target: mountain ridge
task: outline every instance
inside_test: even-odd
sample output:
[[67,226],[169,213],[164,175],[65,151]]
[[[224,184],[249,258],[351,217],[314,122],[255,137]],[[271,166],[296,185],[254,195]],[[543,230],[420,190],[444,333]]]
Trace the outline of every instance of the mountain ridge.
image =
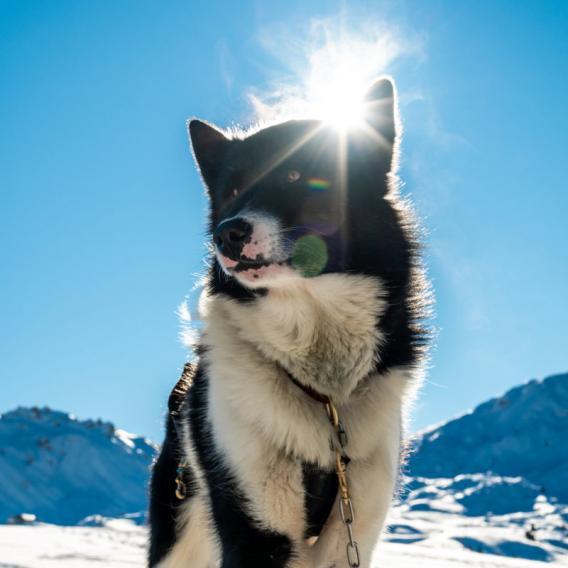
[[44,407],[18,408],[0,415],[0,522],[6,522],[9,517],[21,513],[34,513],[40,521],[73,526],[89,515],[117,516],[146,510],[146,488],[149,468],[157,448],[150,440],[118,429],[110,422],[100,420],[78,420],[74,415]]
[[405,470],[412,476],[452,478],[458,475],[490,472],[502,476],[521,476],[529,482],[541,486],[543,492],[568,504],[568,397],[568,373],[552,375],[541,380],[534,379],[512,388],[502,395],[483,402],[471,410],[455,418],[420,432],[416,439]]

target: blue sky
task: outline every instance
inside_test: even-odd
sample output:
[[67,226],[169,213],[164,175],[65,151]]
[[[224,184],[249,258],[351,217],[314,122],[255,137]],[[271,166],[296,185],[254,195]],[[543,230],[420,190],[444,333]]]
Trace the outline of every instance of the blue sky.
[[192,2],[103,1],[99,2],[0,0],[0,349],[0,413],[17,405],[46,404],[86,417],[104,417],[127,429],[160,439],[166,399],[187,355],[179,340],[178,306],[190,293],[197,274],[203,272],[205,201],[186,141],[185,120],[195,115],[225,126],[255,119],[249,94],[265,97],[278,85],[299,86],[308,67],[310,49],[318,49],[317,23],[323,22],[333,38],[338,28],[364,43],[389,36],[396,51],[379,70],[392,74],[398,85],[405,131],[401,175],[427,230],[427,265],[436,290],[438,336],[427,384],[415,411],[415,428],[449,418],[519,382],[567,370],[568,201],[566,163],[568,140],[568,3],[445,0],[331,3],[320,1]]

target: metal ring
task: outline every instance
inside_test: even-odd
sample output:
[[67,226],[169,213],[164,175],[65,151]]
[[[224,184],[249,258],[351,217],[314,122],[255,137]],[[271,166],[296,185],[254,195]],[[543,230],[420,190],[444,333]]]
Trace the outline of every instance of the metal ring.
[[184,483],[179,477],[175,479],[176,485],[175,494],[178,500],[183,500],[186,498],[187,492],[185,483]]
[[349,542],[346,547],[347,556],[347,560],[350,568],[358,568],[360,565],[360,558],[359,553],[358,546],[356,542]]
[[[339,501],[341,517],[344,524],[351,524],[354,519],[354,511],[352,502],[350,498],[345,499],[341,499]],[[347,510],[348,516],[346,516],[345,506],[347,506]]]

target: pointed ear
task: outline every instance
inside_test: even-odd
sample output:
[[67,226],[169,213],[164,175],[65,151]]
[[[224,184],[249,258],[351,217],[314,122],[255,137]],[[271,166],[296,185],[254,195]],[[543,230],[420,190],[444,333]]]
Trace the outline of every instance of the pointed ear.
[[396,141],[397,129],[397,112],[395,96],[395,87],[393,81],[388,78],[380,78],[373,83],[367,92],[364,99],[365,107],[365,120],[380,136],[383,141],[388,143],[392,149]]
[[220,163],[225,153],[230,141],[220,130],[205,122],[195,119],[191,119],[188,123],[189,136],[194,157],[197,164],[200,170],[204,181],[209,187],[214,180],[219,169]]

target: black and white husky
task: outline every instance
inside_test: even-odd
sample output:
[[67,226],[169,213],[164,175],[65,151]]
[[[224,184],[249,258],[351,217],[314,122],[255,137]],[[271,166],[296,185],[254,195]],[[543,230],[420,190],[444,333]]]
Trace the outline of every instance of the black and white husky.
[[[165,443],[153,469],[150,512],[151,534],[149,566],[163,568],[295,568],[368,567],[393,496],[400,466],[405,408],[421,377],[427,338],[421,324],[428,297],[418,258],[419,248],[411,212],[398,194],[396,166],[399,135],[394,85],[387,79],[379,79],[365,97],[364,124],[344,132],[318,120],[292,120],[247,133],[225,133],[197,119],[189,122],[190,142],[211,202],[210,229],[213,251],[207,285],[200,304],[203,327],[194,363],[188,365],[172,394]],[[336,469],[344,466],[354,515],[344,509],[342,518]],[[325,407],[330,401],[335,407],[345,434],[331,424]]]

